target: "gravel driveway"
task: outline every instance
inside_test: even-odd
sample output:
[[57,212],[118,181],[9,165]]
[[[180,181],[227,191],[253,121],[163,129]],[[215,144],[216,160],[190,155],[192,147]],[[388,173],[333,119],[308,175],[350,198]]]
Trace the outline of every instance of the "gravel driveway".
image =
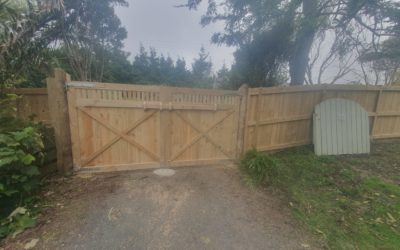
[[13,240],[6,241],[5,249],[14,249],[21,248],[32,239],[39,239],[35,249],[198,249],[305,249],[310,245],[306,237],[293,222],[287,211],[274,196],[265,191],[252,188],[242,182],[237,170],[232,167],[203,167],[201,168],[181,168],[176,170],[176,174],[171,177],[160,177],[149,171],[123,173],[67,178],[52,184],[53,190],[46,193],[48,200],[53,201],[53,208],[48,209],[40,219],[38,227],[27,231]]

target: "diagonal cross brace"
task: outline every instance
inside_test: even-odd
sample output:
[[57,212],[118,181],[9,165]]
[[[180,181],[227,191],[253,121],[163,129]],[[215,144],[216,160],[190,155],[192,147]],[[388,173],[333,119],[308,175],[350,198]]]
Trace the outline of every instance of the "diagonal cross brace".
[[208,133],[230,116],[230,115],[234,113],[234,111],[230,111],[227,115],[223,117],[218,120],[208,128],[207,129],[203,131],[197,127],[190,121],[181,114],[181,112],[177,112],[176,114],[184,121],[188,124],[200,134],[194,138],[194,139],[179,150],[171,159],[171,161],[174,160],[184,153],[188,148],[197,142],[202,138],[204,137],[216,147],[225,155],[229,158],[230,158],[230,154],[227,152],[208,135]]
[[77,108],[95,120],[100,124],[106,128],[112,131],[117,136],[105,145],[100,149],[89,156],[82,165],[84,166],[86,165],[110,147],[115,143],[121,139],[123,139],[132,145],[142,150],[154,160],[159,160],[159,156],[158,156],[128,136],[128,134],[142,123],[154,115],[158,111],[154,111],[144,116],[133,124],[131,127],[121,132],[117,129],[110,125],[106,123],[100,118],[93,114],[85,108],[81,107]]

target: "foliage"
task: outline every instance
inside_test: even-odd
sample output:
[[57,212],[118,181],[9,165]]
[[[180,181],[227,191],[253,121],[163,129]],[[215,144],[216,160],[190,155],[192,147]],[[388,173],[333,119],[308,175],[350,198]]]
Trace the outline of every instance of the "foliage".
[[15,111],[13,107],[13,103],[17,97],[14,95],[7,95],[0,98],[0,194],[0,238],[5,236],[10,233],[18,231],[33,225],[33,221],[30,213],[25,207],[29,207],[32,201],[32,193],[38,188],[40,181],[40,176],[39,167],[43,158],[43,150],[44,146],[38,125],[30,122],[25,122],[15,117]]
[[209,55],[205,50],[204,47],[201,47],[198,57],[199,58],[196,58],[192,64],[192,72],[193,80],[196,86],[197,85],[212,86],[212,81],[213,81],[211,77],[212,64],[210,60]]
[[[19,131],[0,134],[0,201],[2,205],[0,213],[0,219],[9,214],[17,207],[24,206],[28,204],[30,200],[30,195],[39,187],[39,171],[38,164],[40,164],[40,160],[43,156],[42,151],[44,147],[42,142],[42,138],[35,128],[31,127],[26,127]],[[18,213],[14,215],[12,213],[2,224],[0,231],[0,236],[3,236],[11,230],[17,229],[15,227],[23,226],[26,224],[32,225],[28,221],[27,215]]]
[[[28,79],[33,76],[36,77],[39,72],[49,72],[49,66],[46,62],[49,56],[46,52],[46,48],[55,41],[56,37],[60,34],[60,25],[55,21],[61,11],[62,0],[20,0],[16,1],[0,0],[0,16],[3,21],[0,24],[0,86],[13,86],[19,84],[28,82]],[[32,79],[37,81],[37,78]]]
[[289,39],[286,36],[288,32],[284,32],[286,27],[277,27],[270,32],[260,34],[251,42],[243,45],[234,53],[235,63],[232,67],[232,72],[231,83],[237,88],[244,83],[248,83],[250,87],[260,87],[273,86],[287,82],[286,75],[286,64],[282,63],[288,58],[287,44],[284,43]]
[[184,58],[179,58],[175,61],[169,56],[159,55],[154,48],[150,48],[149,53],[142,45],[139,52],[136,56],[132,64],[132,68],[133,80],[130,82],[145,84],[164,84],[174,86],[208,87],[211,87],[212,83],[211,70],[211,64],[208,60],[208,56],[203,47],[199,54],[199,58],[196,59],[192,65],[193,69],[191,71],[186,68],[186,62]]
[[[339,44],[331,44],[343,48],[347,51],[353,51],[358,44],[365,42],[367,37],[372,36],[376,38],[388,36],[398,36],[399,28],[399,2],[392,0],[360,0],[341,1],[337,0],[292,0],[288,1],[276,0],[256,0],[252,1],[230,0],[219,1],[215,0],[209,0],[207,10],[201,21],[204,26],[221,20],[225,25],[224,31],[213,34],[212,41],[216,43],[222,43],[239,47],[239,51],[248,51],[248,47],[256,46],[255,51],[265,50],[256,58],[260,59],[250,62],[251,67],[257,67],[257,74],[264,74],[264,78],[268,79],[270,73],[276,71],[276,63],[289,66],[291,85],[303,84],[312,46],[318,34],[333,31],[340,35]],[[188,0],[185,6],[191,9],[196,9],[203,0]],[[261,37],[269,37],[267,50],[262,43],[255,45]],[[276,34],[280,34],[280,39],[273,39]],[[259,61],[268,62],[260,65]],[[237,63],[241,63],[238,59]]]
[[129,54],[121,50],[127,34],[114,10],[115,6],[127,6],[127,2],[123,0],[86,0],[82,1],[70,0],[21,0],[17,3],[7,0],[0,0],[0,18],[5,21],[0,24],[0,87],[20,86],[27,87],[43,86],[45,77],[50,73],[53,67],[61,67],[70,74],[73,80],[131,83],[158,83],[179,86],[211,87],[213,83],[211,72],[212,65],[206,52],[203,47],[192,65],[193,71],[188,70],[184,59],[180,58],[175,62],[168,56],[158,55],[155,49],[150,49],[149,53],[142,47],[132,64],[128,59]]
[[73,79],[87,81],[103,81],[105,74],[106,67],[113,63],[108,61],[114,56],[118,54],[122,55],[121,47],[123,46],[122,41],[127,37],[127,31],[123,28],[119,19],[116,15],[114,9],[114,5],[128,6],[126,0],[86,0],[82,1],[68,0],[64,0],[64,11],[60,13],[58,22],[68,24],[61,31],[62,36],[57,39],[61,44],[72,74]]
[[363,62],[373,62],[373,68],[379,71],[385,71],[388,79],[387,83],[395,83],[400,80],[398,79],[398,75],[400,67],[400,37],[392,37],[382,42],[378,48],[379,49],[370,49],[363,52],[359,59]]
[[[166,58],[162,55],[158,55],[157,51],[152,47],[148,53],[145,48],[141,45],[139,54],[136,55],[132,64],[134,75],[134,82],[147,84],[150,83],[155,83],[172,85],[173,83],[180,84],[179,81],[175,75],[176,72],[180,71],[181,80],[189,80],[189,73],[186,68],[186,64],[184,60],[180,61],[179,59],[175,67],[174,61],[169,56]],[[180,63],[178,66],[178,62]]]
[[275,181],[278,172],[277,165],[274,159],[267,154],[259,153],[254,149],[247,152],[242,159],[240,163],[240,168],[246,175],[250,177],[254,184],[258,185],[263,183]]
[[16,117],[16,110],[14,105],[16,101],[19,97],[17,95],[13,94],[0,94],[0,134],[17,130],[21,128],[25,125],[25,123]]
[[[105,51],[104,57],[106,58],[102,67],[102,79],[97,79],[94,75],[92,80],[96,80],[106,82],[130,83],[134,82],[135,75],[131,64],[128,59],[129,54],[117,49],[110,51]],[[70,61],[68,54],[68,50],[63,46],[52,50],[51,49],[52,60],[52,64],[57,67],[64,69],[68,73],[70,74],[73,80],[79,79],[74,70],[71,66]],[[89,72],[89,75],[93,74]]]
[[0,84],[4,86],[28,85],[40,86],[43,82],[44,76],[50,72],[55,63],[53,49],[59,49],[64,50],[65,61],[68,65],[69,72],[73,75],[74,79],[85,80],[96,80],[101,81],[106,73],[106,66],[112,67],[111,58],[118,53],[122,54],[122,41],[126,36],[126,31],[121,25],[120,21],[114,12],[114,5],[126,5],[125,0],[87,0],[83,1],[67,0],[21,0],[19,5],[12,1],[0,0],[0,18],[5,21],[0,23]]
[[[317,235],[333,249],[400,249],[400,187],[377,177],[362,176],[351,167],[345,157],[318,157],[314,155],[311,149],[306,147],[287,151],[265,156],[264,154],[252,151],[247,154],[241,164],[246,173],[251,172],[249,176],[258,181],[267,178],[267,183],[280,190],[292,209],[294,216],[304,224],[309,230]],[[366,156],[366,161],[381,157],[378,155]]]

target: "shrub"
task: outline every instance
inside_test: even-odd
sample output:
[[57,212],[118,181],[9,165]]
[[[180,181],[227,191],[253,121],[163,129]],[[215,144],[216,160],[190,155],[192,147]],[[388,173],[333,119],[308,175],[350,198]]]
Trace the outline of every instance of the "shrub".
[[[21,223],[23,227],[26,223],[20,221],[28,222],[26,216],[28,213],[24,212],[21,217],[21,212],[16,212],[12,213],[16,207],[27,206],[31,201],[31,195],[38,187],[40,183],[40,174],[38,166],[42,157],[43,143],[40,135],[35,127],[27,127],[19,131],[0,134],[0,202],[2,205],[0,209],[0,216],[3,218],[10,214],[7,221],[2,223],[3,229],[0,225],[0,237],[8,232],[4,225],[14,224],[11,222]],[[29,221],[29,225],[32,223]]]
[[276,177],[278,173],[278,164],[273,158],[266,154],[257,151],[253,149],[253,150],[248,151],[242,159],[240,163],[240,167],[243,172],[250,177],[251,181],[256,184],[260,184],[264,182],[272,182],[276,181]]
[[1,238],[12,232],[18,231],[24,228],[32,226],[34,222],[31,217],[30,211],[24,207],[29,208],[33,200],[32,194],[36,191],[40,183],[40,174],[39,170],[43,157],[43,151],[44,147],[41,134],[40,134],[38,125],[30,122],[23,121],[15,117],[12,105],[12,98],[4,97],[0,101],[1,106],[0,117],[0,214],[0,238]]

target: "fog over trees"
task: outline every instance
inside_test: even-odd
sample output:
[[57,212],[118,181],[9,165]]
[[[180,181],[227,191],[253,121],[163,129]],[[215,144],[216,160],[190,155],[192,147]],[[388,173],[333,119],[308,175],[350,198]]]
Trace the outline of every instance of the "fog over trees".
[[[385,57],[387,68],[375,60],[382,62],[383,50],[387,49],[386,40],[394,39],[399,36],[400,5],[398,1],[384,0],[292,0],[288,1],[254,0],[250,1],[232,0],[209,0],[207,10],[201,21],[202,25],[208,25],[214,22],[222,22],[226,25],[224,30],[213,35],[212,41],[238,47],[235,57],[234,69],[239,64],[241,69],[248,67],[246,72],[254,71],[246,78],[251,82],[258,82],[257,85],[274,85],[281,82],[285,82],[287,75],[291,85],[322,83],[329,79],[330,83],[334,83],[346,77],[353,78],[355,83],[376,84],[389,84],[395,82],[398,76],[396,59]],[[198,0],[188,0],[186,5],[181,6],[196,9],[202,1]],[[365,59],[365,54],[379,53],[381,58],[373,58]],[[328,73],[329,77],[322,77]]]

